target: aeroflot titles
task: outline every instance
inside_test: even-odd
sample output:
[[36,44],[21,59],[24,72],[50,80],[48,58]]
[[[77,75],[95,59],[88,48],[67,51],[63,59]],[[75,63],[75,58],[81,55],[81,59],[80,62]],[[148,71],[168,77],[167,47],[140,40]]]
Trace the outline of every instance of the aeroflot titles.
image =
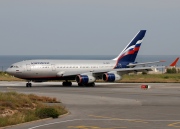
[[51,64],[48,62],[31,62],[31,64]]
[[[50,62],[31,62],[31,64],[50,64]],[[111,64],[108,62],[103,62],[103,64]]]

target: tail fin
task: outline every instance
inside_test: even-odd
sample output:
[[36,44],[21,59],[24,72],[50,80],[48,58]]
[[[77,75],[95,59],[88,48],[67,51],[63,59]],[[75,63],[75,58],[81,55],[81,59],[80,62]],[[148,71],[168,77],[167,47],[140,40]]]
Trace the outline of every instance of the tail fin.
[[146,30],[140,30],[136,35],[130,42],[117,57],[112,60],[116,60],[117,62],[116,66],[119,62],[120,63],[125,62],[130,63],[134,62],[138,53],[139,50],[144,36],[145,36]]
[[172,61],[172,65],[171,63],[170,66],[176,66],[177,63],[179,59],[179,57],[177,58],[176,59],[173,63]]

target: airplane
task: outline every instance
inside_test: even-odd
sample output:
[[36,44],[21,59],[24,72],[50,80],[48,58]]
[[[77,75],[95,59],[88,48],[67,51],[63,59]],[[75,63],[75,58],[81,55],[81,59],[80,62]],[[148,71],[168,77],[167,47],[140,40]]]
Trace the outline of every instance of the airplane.
[[[15,77],[27,80],[26,87],[30,87],[32,86],[31,82],[42,82],[50,80],[63,80],[65,81],[61,84],[64,86],[72,86],[72,84],[71,80],[75,80],[78,84],[78,86],[95,86],[95,82],[97,79],[101,79],[105,81],[106,82],[113,82],[117,81],[121,79],[123,74],[126,74],[131,72],[135,72],[152,71],[152,69],[150,66],[146,67],[145,66],[141,67],[135,67],[138,65],[142,65],[147,64],[152,62],[139,63],[135,62],[136,57],[140,48],[142,42],[146,32],[146,30],[140,30],[136,35],[123,50],[117,57],[111,60],[47,60],[49,59],[43,60],[28,60],[15,63],[10,66],[10,67],[5,71],[11,75],[15,76]],[[160,61],[156,61],[155,63],[158,62],[162,62]]]
[[171,67],[175,67],[179,59],[179,57],[175,59],[170,65]]

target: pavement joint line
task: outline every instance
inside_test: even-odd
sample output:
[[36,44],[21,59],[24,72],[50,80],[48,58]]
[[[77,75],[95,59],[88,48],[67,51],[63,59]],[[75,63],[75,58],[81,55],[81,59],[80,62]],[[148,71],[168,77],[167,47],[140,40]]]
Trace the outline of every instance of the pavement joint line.
[[15,88],[7,87],[8,90],[14,90],[18,88]]

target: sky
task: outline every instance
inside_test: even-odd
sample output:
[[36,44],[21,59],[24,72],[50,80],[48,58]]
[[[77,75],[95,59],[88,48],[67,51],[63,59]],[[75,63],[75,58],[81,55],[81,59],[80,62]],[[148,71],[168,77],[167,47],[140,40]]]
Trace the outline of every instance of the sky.
[[180,55],[180,13],[180,0],[0,0],[0,55],[118,55],[135,35],[140,30],[147,30],[143,43],[139,52],[140,55]]

